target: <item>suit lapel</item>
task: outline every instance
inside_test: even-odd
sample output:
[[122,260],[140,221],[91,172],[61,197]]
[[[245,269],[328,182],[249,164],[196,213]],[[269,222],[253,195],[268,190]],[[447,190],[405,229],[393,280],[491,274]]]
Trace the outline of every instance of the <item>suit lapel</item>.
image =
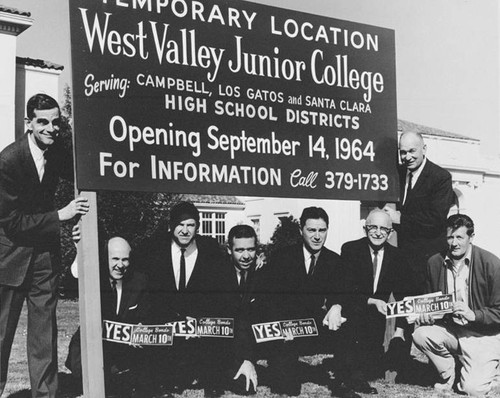
[[172,239],[171,237],[168,239],[166,239],[167,242],[164,259],[160,257],[160,261],[164,262],[167,267],[161,267],[165,280],[166,287],[168,287],[168,290],[173,291],[177,290],[173,269],[172,246]]
[[379,279],[378,286],[381,286],[387,272],[389,268],[389,264],[391,263],[392,252],[388,244],[385,244],[384,249],[384,254],[383,261],[381,265],[381,267]]
[[30,179],[29,184],[35,184],[34,186],[40,185],[40,181],[37,169],[29,147],[29,142],[28,144],[29,137],[29,133],[26,133],[23,138],[20,142],[21,146],[21,152],[23,160],[23,165],[25,165],[27,171]]
[[[414,200],[415,195],[416,191],[417,193],[425,183],[426,180],[429,173],[430,163],[431,162],[427,159],[425,165],[416,182],[414,186],[410,192],[409,196],[405,202],[404,207],[407,207],[408,204]],[[405,180],[404,184],[406,184],[406,178]]]

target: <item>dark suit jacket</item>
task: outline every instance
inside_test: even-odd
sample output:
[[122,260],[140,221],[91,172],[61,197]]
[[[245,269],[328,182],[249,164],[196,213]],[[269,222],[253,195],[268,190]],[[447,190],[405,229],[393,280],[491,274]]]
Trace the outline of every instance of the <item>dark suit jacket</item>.
[[225,302],[226,295],[228,288],[225,281],[229,280],[229,270],[225,267],[224,256],[216,240],[210,237],[196,236],[196,242],[198,250],[198,255],[193,271],[184,292],[179,292],[176,287],[172,264],[171,251],[172,236],[162,228],[142,246],[132,253],[134,264],[142,264],[142,269],[148,273],[149,277],[148,291],[151,300],[152,322],[157,323],[163,323],[176,320],[183,320],[186,316],[197,317],[224,317],[229,311]]
[[[371,332],[382,338],[380,342],[382,345],[386,321],[385,317],[378,312],[375,306],[368,306],[367,301],[370,298],[380,299],[387,303],[392,292],[397,302],[406,296],[413,295],[411,284],[409,267],[400,250],[386,242],[384,246],[384,255],[377,287],[377,291],[373,294],[373,284],[374,280],[372,259],[367,237],[358,240],[347,242],[342,246],[341,255],[346,271],[346,280],[352,295],[346,309],[347,318],[351,321],[356,321],[361,328],[369,327]],[[397,318],[397,326],[405,327],[404,317]]]
[[228,267],[231,271],[231,277],[228,283],[230,287],[230,296],[227,297],[228,302],[233,302],[233,316],[235,320],[235,337],[233,341],[233,349],[236,365],[239,366],[243,360],[256,361],[256,344],[251,325],[257,323],[266,322],[265,312],[268,304],[262,290],[265,276],[265,268],[257,270],[253,269],[249,270],[243,292],[239,287],[237,273],[232,263],[228,261]]
[[54,207],[54,195],[61,172],[65,178],[73,178],[71,155],[64,151],[61,142],[57,141],[46,151],[46,162],[43,180],[40,182],[34,161],[30,152],[27,133],[4,149],[0,154],[0,280],[3,285],[18,286],[23,282],[32,256],[35,249],[56,251],[59,246],[59,237],[60,225],[57,212]]
[[[453,205],[454,197],[452,186],[452,181],[450,173],[427,159],[425,166],[404,204],[398,206],[401,213],[401,221],[399,225],[395,225],[398,235],[398,241],[401,248],[410,250],[415,253],[419,253],[422,257],[427,258],[440,251],[446,249],[446,222],[449,209]],[[400,172],[401,201],[404,197],[406,174],[406,169],[401,167]]]
[[280,250],[273,254],[269,263],[269,273],[267,289],[270,296],[269,302],[274,312],[275,320],[280,320],[315,317],[317,322],[322,320],[326,313],[324,305],[327,310],[334,304],[344,304],[345,296],[344,271],[340,256],[324,246],[317,260],[314,273],[311,279],[307,277],[304,261],[303,244],[301,243]]
[[149,315],[147,295],[147,278],[146,274],[139,272],[128,271],[125,276],[122,283],[122,293],[118,315],[114,306],[114,294],[112,290],[109,278],[101,279],[101,306],[102,318],[108,320],[132,324],[145,323]]
[[[123,281],[122,288],[122,295],[118,315],[113,307],[114,298],[109,279],[106,275],[101,276],[101,315],[103,320],[134,324],[143,323],[148,319],[147,280],[147,276],[143,273],[130,270],[126,275]],[[113,364],[120,369],[125,369],[132,366],[139,366],[139,359],[141,353],[137,350],[126,345],[117,343],[104,341],[103,344],[105,368],[107,373]],[[65,364],[68,369],[77,377],[82,377],[81,358],[80,331],[79,327],[71,339],[68,349],[68,355]]]

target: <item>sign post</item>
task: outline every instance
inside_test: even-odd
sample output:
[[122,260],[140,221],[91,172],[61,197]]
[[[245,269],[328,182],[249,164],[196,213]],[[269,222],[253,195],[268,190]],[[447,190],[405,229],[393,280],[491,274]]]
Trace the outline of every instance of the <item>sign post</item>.
[[97,204],[95,192],[82,192],[81,195],[87,197],[90,207],[89,213],[81,219],[81,232],[82,238],[78,245],[78,276],[79,292],[84,292],[79,297],[79,306],[80,320],[83,385],[84,397],[105,398],[104,383],[102,337],[102,328],[100,298],[99,265],[97,227]]

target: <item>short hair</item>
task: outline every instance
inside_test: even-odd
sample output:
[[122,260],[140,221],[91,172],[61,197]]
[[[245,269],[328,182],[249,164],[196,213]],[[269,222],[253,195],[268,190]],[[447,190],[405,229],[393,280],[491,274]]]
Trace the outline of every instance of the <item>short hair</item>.
[[176,226],[186,219],[194,219],[198,228],[200,224],[200,218],[199,211],[193,203],[185,201],[181,201],[172,208],[170,212],[170,226],[171,230],[174,230]]
[[328,227],[329,223],[329,219],[328,215],[324,209],[320,207],[312,207],[304,208],[302,214],[300,218],[300,224],[302,229],[305,225],[308,219],[323,219],[326,223]]
[[257,236],[254,228],[248,225],[243,224],[241,225],[237,225],[231,228],[228,235],[228,244],[231,249],[233,245],[233,239],[244,238],[253,238],[255,239],[255,243],[257,246]]
[[452,215],[448,218],[446,223],[446,227],[452,229],[450,230],[454,231],[462,227],[466,227],[467,231],[467,234],[471,237],[474,232],[474,224],[472,219],[468,216],[464,214],[456,214]]
[[47,110],[51,109],[56,108],[58,109],[60,114],[60,108],[58,103],[55,99],[48,95],[43,93],[39,93],[32,96],[28,101],[26,107],[27,116],[31,121],[35,116],[35,110]]

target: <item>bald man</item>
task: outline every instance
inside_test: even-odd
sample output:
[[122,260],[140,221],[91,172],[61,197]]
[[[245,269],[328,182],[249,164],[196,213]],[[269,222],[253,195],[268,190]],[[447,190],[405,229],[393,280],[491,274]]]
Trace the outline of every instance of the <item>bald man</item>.
[[[147,278],[145,274],[135,271],[130,263],[131,246],[123,237],[112,237],[104,247],[100,254],[101,261],[100,265],[101,277],[101,314],[103,320],[107,320],[132,324],[147,323],[149,314],[146,294]],[[110,386],[109,381],[117,375],[126,373],[128,381],[136,377],[132,373],[139,373],[142,377],[142,370],[133,371],[145,361],[141,356],[141,351],[126,345],[104,341],[103,344],[105,373],[107,385]],[[81,365],[80,336],[78,330],[71,340],[66,365],[72,372],[74,376],[81,377]]]
[[[372,394],[378,393],[367,381],[381,376],[383,369],[381,361],[384,350],[383,346],[386,323],[386,305],[392,292],[397,301],[410,294],[407,264],[400,250],[387,242],[393,230],[390,216],[382,210],[378,209],[370,212],[366,220],[364,228],[366,236],[358,240],[347,242],[342,246],[341,255],[346,271],[346,279],[352,295],[351,303],[346,309],[346,317],[350,320],[352,352],[351,363],[354,368],[352,372],[352,388],[357,392]],[[396,337],[403,338],[404,318],[398,318]]]
[[431,255],[447,249],[446,236],[446,222],[449,210],[454,202],[454,197],[451,174],[426,158],[426,146],[421,134],[412,132],[407,132],[401,135],[399,146],[399,153],[402,166],[400,170],[400,201],[395,210],[387,205],[384,209],[390,216],[398,236],[398,245],[404,252],[410,263],[417,287],[417,292],[424,292],[426,263]]

